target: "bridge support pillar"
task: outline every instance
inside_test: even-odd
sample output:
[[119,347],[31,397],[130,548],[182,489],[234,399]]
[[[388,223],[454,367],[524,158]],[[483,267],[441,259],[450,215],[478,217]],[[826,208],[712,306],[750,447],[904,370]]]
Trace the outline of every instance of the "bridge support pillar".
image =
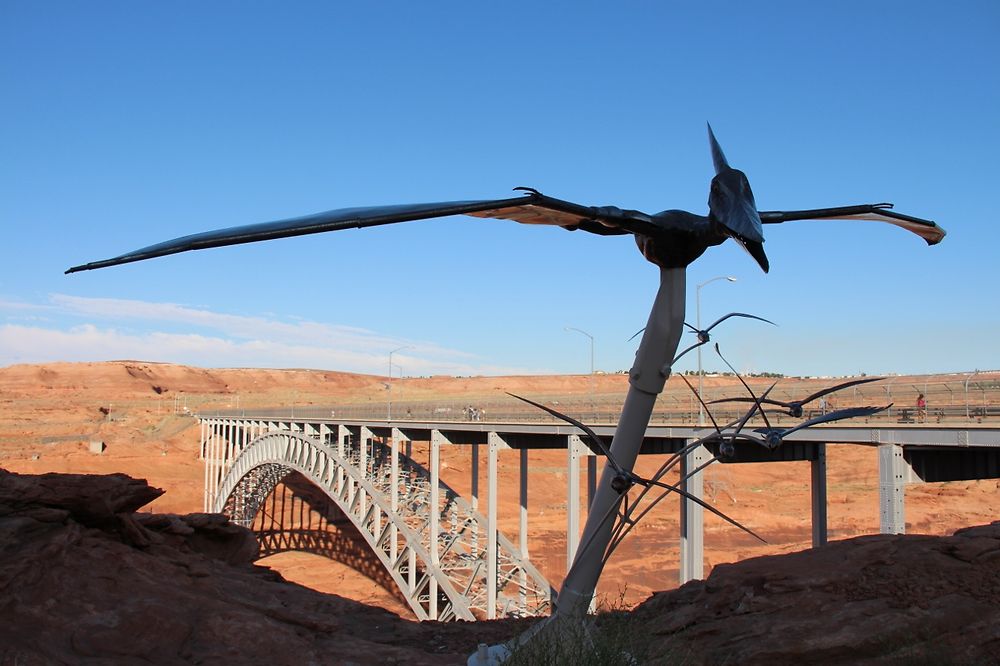
[[567,511],[567,572],[570,569],[575,558],[580,539],[580,460],[583,455],[582,451],[583,447],[581,439],[576,435],[568,435],[567,440],[567,478],[568,482]]
[[[704,508],[682,496],[680,500],[680,564],[679,579],[681,584],[704,577]],[[694,473],[690,478],[686,478],[692,471],[709,460],[712,454],[703,446],[698,446],[681,458],[680,473],[682,480],[680,487],[688,493],[699,498],[703,498],[703,472]]]
[[488,457],[487,474],[488,478],[487,541],[487,619],[496,619],[498,576],[497,527],[498,513],[498,451],[503,442],[496,432],[488,432]]
[[216,441],[213,450],[212,470],[213,480],[213,497],[212,505],[214,506],[216,502],[216,497],[218,493],[221,463],[225,447],[228,440],[228,435],[229,425],[227,419],[220,419],[216,431]]
[[[343,460],[347,458],[347,447],[350,436],[350,432],[347,426],[343,425],[337,425],[337,452],[339,457]],[[342,496],[346,479],[346,474],[344,468],[338,465],[336,473],[336,492],[338,496]],[[354,498],[350,496],[349,500]]]
[[[391,433],[392,442],[391,447],[390,476],[390,504],[393,515],[397,515],[399,508],[399,445],[404,440],[409,441],[399,428],[393,427]],[[390,558],[395,567],[398,557],[398,528],[395,522],[390,522]]]
[[587,500],[588,512],[596,494],[597,476],[597,458],[588,449],[586,458],[587,462]]
[[215,445],[213,449],[213,488],[212,505],[213,507],[217,505],[221,476],[220,472],[223,453],[228,439],[229,423],[223,419],[219,424],[216,431],[217,436]]
[[[250,428],[250,423],[245,420],[241,420],[241,431],[242,435],[239,450],[237,455],[240,455],[249,445],[252,439]],[[231,466],[233,461],[231,461],[230,466]]]
[[211,425],[210,440],[207,447],[208,455],[206,462],[208,470],[208,504],[209,510],[214,506],[216,491],[216,468],[215,468],[217,453],[220,437],[220,429],[221,427],[219,419],[213,419]]
[[[439,430],[432,430],[431,435],[430,468],[430,489],[429,546],[432,569],[436,572],[440,565],[440,541],[439,537],[440,523],[440,451],[442,443],[446,441],[446,437]],[[438,586],[436,578],[431,574],[429,582],[429,619],[434,620],[438,619]]]
[[818,547],[826,544],[828,539],[827,490],[827,472],[826,443],[816,443],[815,448],[815,456],[811,463],[811,507],[812,529],[812,547]]
[[201,420],[200,425],[200,456],[203,461],[204,469],[204,502],[203,511],[207,513],[209,509],[209,495],[208,484],[209,472],[207,451],[209,427],[207,420]]
[[[470,468],[470,474],[471,496],[470,504],[473,512],[477,513],[479,509],[479,450],[480,444],[476,442],[471,444],[470,455],[471,459]],[[472,547],[473,551],[479,553],[478,531],[472,536]],[[494,434],[490,432],[488,436]]]
[[878,446],[879,464],[879,486],[880,530],[881,534],[905,534],[905,485],[908,475],[908,466],[904,458],[902,447],[892,443],[885,443]]
[[[368,468],[368,458],[372,447],[373,433],[369,428],[362,426],[360,429],[359,445],[360,459],[359,466],[362,478],[369,479]],[[363,488],[359,488],[360,515],[365,516],[367,513],[367,494]]]
[[[523,560],[527,562],[529,554],[528,539],[528,448],[520,448],[519,453],[519,477],[519,542],[520,554]],[[519,600],[522,611],[527,609],[527,574],[523,567],[520,573],[520,591]]]

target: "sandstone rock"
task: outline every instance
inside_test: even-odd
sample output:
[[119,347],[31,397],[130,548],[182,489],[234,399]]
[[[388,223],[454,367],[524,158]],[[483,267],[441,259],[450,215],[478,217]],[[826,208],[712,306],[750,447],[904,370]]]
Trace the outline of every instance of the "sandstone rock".
[[[902,663],[906,662],[964,664],[1000,663],[1000,522],[961,530],[951,537],[918,536],[868,536],[832,543],[824,547],[781,556],[764,557],[716,567],[707,580],[688,583],[674,592],[657,594],[634,612],[636,624],[653,636],[657,654],[682,656],[691,664],[766,664],[800,662],[814,664]],[[653,663],[670,663],[666,657]]]
[[348,662],[418,664],[465,663],[459,654],[438,655],[420,639],[422,628],[385,611],[288,583],[271,570],[250,565],[249,543],[256,547],[252,533],[216,515],[166,516],[127,513],[160,493],[143,482],[120,475],[87,477],[83,475],[16,475],[0,471],[0,634],[0,664],[171,664],[194,663],[339,664]]
[[124,474],[95,475],[63,474],[19,475],[0,469],[0,515],[17,512],[27,508],[47,507],[68,510],[74,520],[86,525],[99,525],[111,520],[118,513],[135,511],[163,494],[162,490],[150,486],[143,480],[134,479]]
[[[478,642],[497,644],[523,633],[535,619],[469,623],[410,623],[388,612],[291,584],[269,569],[250,564],[256,544],[251,533],[214,514],[173,515],[132,513],[160,492],[129,476],[19,475],[0,473],[0,664],[188,664],[192,663],[285,664],[463,664]],[[631,614],[620,614],[633,638],[649,644],[642,663],[667,664],[979,664],[1000,663],[1000,522],[957,531],[953,536],[870,536],[835,542],[823,548],[717,566],[708,579],[655,595]]]

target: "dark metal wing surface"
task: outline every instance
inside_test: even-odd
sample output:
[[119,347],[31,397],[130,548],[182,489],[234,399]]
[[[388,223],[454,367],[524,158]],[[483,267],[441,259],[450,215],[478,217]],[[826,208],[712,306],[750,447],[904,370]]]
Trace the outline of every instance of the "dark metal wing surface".
[[656,232],[649,216],[637,211],[622,210],[614,207],[589,207],[548,197],[529,189],[527,194],[507,199],[446,202],[337,209],[307,216],[222,229],[189,235],[153,245],[108,259],[72,267],[66,273],[96,269],[189,251],[346,229],[360,228],[461,214],[512,220],[528,224],[541,224],[605,235]]
[[840,207],[793,211],[760,211],[759,215],[762,223],[771,224],[800,220],[842,219],[851,220],[865,220],[886,222],[900,227],[918,235],[930,245],[938,244],[946,236],[946,231],[934,222],[893,211],[891,203],[878,203]]
[[869,377],[845,382],[817,391],[797,402],[803,405],[828,394],[836,392],[846,388],[858,385],[882,380],[882,377]]

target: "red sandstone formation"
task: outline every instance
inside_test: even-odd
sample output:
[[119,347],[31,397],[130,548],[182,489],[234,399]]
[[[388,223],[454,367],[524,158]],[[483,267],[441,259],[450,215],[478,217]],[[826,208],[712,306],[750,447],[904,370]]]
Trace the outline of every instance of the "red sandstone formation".
[[[533,620],[443,624],[410,622],[388,612],[286,582],[272,570],[250,564],[257,551],[252,534],[219,516],[134,513],[162,492],[126,475],[21,475],[0,472],[0,664],[95,663],[462,664],[478,642],[496,643],[521,633]],[[1000,523],[961,530],[953,536],[869,536],[837,542],[820,549],[717,566],[707,580],[655,595],[632,613],[627,625],[640,642],[649,638],[648,663],[819,664],[1000,663]]]

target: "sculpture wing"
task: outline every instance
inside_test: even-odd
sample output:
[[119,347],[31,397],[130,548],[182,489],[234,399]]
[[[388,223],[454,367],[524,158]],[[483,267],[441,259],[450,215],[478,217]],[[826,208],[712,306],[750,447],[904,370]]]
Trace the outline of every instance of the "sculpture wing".
[[773,399],[766,399],[762,397],[758,399],[755,399],[751,397],[732,397],[728,398],[718,399],[709,401],[707,404],[714,404],[728,402],[739,402],[760,403],[773,405],[787,408],[791,406],[791,403],[780,401]]
[[896,225],[920,236],[930,245],[938,244],[946,234],[945,230],[934,222],[893,211],[890,202],[841,207],[793,211],[759,211],[762,223],[771,224],[797,220],[840,219],[881,221]]
[[881,411],[887,410],[892,404],[884,406],[875,406],[847,408],[831,412],[808,420],[794,427],[779,432],[782,438],[797,431],[803,429],[820,424],[864,416],[870,416]]
[[803,405],[823,396],[852,386],[881,380],[881,377],[873,377],[854,380],[835,385],[818,391],[799,401]]
[[360,228],[461,214],[514,220],[522,223],[558,226],[571,230],[578,229],[601,235],[615,235],[648,232],[654,229],[649,216],[637,211],[627,211],[612,207],[589,207],[548,197],[530,189],[528,194],[507,199],[411,204],[339,209],[296,218],[228,228],[189,235],[153,245],[108,259],[72,267],[66,273],[96,269],[189,251],[346,229]]

